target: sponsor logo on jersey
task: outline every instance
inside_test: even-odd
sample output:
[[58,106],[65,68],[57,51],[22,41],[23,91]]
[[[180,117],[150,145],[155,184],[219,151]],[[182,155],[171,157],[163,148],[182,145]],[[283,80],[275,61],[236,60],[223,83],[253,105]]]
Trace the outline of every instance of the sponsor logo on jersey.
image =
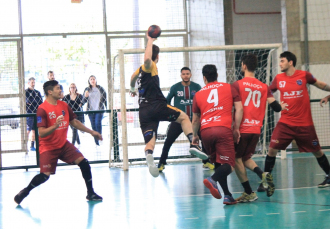
[[284,97],[293,98],[301,97],[303,96],[302,92],[303,94],[303,90],[299,90],[301,91],[297,91],[285,92],[283,94]]
[[204,115],[210,112],[218,111],[219,110],[223,110],[223,106],[218,107],[212,108],[202,114]]
[[262,86],[258,84],[254,84],[247,82],[243,82],[243,86],[247,86],[252,87],[258,89],[262,88]]
[[313,146],[317,146],[318,144],[318,140],[316,139],[315,138],[312,142]]
[[224,160],[228,161],[229,159],[229,157],[228,156],[224,156],[220,155],[220,159],[223,160]]
[[202,91],[210,89],[218,88],[223,86],[223,84],[214,84],[206,86],[205,87],[200,90]]
[[41,123],[42,122],[42,118],[43,117],[39,116],[37,118],[37,123]]
[[243,122],[243,124],[255,124],[257,125],[261,122],[257,120],[253,120],[245,119]]
[[278,143],[279,143],[279,140],[275,139],[271,139],[271,142]]
[[192,92],[191,90],[191,94],[193,97],[196,93],[196,91],[194,89]]
[[65,112],[66,111],[62,110],[62,115],[65,116]]
[[189,99],[185,100],[183,98],[180,102],[181,105],[191,105],[192,104],[193,100]]
[[139,88],[138,90],[139,94],[144,94],[145,90],[144,88]]
[[301,86],[302,84],[302,80],[300,79],[299,78],[296,82],[297,84]]
[[220,117],[222,116],[213,116],[215,117],[211,117],[207,119],[202,119],[201,124],[201,125],[205,125],[209,123],[210,122],[212,122],[221,121]]
[[286,84],[286,81],[279,81],[279,86],[280,88],[284,88]]

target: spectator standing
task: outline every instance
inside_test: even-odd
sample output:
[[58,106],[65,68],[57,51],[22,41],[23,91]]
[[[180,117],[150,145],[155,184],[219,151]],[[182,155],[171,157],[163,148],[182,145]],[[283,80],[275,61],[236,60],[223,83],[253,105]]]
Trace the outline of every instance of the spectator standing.
[[[47,76],[49,80],[55,80],[55,75],[53,71],[48,71]],[[62,92],[61,93],[61,99],[60,97],[61,101],[64,97],[64,90],[62,85],[61,84],[59,85]]]
[[[25,91],[26,97],[26,110],[27,114],[36,113],[37,109],[42,102],[43,102],[41,94],[38,90],[35,90],[35,79],[36,78],[32,77],[28,79],[28,87]],[[26,122],[27,120],[27,134],[29,139],[29,135],[31,131],[32,133],[31,140],[30,151],[36,151],[34,143],[35,143],[35,134],[34,121],[34,117],[27,117]]]
[[[80,94],[79,94],[76,86],[75,83],[71,83],[69,89],[69,94],[65,95],[62,101],[66,102],[73,111],[81,111],[83,96]],[[76,141],[80,146],[80,141],[77,129],[70,125],[70,126],[72,130],[72,143],[74,146]],[[82,123],[84,123],[84,115],[82,114],[77,114],[77,119]]]
[[[105,89],[101,86],[97,85],[97,81],[95,75],[91,75],[88,80],[88,82],[89,86],[85,88],[84,93],[83,92],[84,97],[82,102],[83,106],[87,101],[87,111],[93,111],[102,110],[106,109],[107,105],[107,97]],[[101,124],[103,116],[103,113],[91,113],[93,114],[88,114],[91,124],[93,130],[98,132],[102,135],[102,126]],[[99,145],[99,141],[96,137],[95,139],[94,137],[96,145]]]

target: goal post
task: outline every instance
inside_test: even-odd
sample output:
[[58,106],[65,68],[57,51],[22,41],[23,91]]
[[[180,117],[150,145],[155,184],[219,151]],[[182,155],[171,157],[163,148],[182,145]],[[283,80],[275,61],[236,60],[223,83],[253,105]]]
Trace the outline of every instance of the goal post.
[[[239,70],[236,63],[240,63],[240,59],[237,54],[243,55],[252,50],[261,50],[260,58],[263,56],[267,56],[264,66],[260,67],[262,72],[267,72],[263,76],[265,83],[269,84],[272,78],[281,71],[278,66],[279,55],[282,51],[282,44],[279,43],[275,44],[266,44],[244,45],[205,46],[195,47],[178,47],[160,48],[160,56],[164,53],[170,54],[175,53],[183,53],[182,58],[189,58],[191,59],[182,61],[182,63],[188,63],[193,66],[204,64],[203,61],[206,61],[205,64],[218,64],[223,61],[221,71],[224,72],[226,78],[226,82],[231,83],[237,80],[237,75],[239,75]],[[119,70],[120,84],[119,88],[120,98],[121,126],[121,141],[123,164],[123,170],[128,170],[129,164],[127,126],[127,113],[126,98],[129,86],[127,81],[131,78],[131,75],[135,69],[128,73],[125,72],[125,65],[128,65],[134,55],[139,55],[144,54],[145,50],[143,49],[120,49],[118,52],[118,58]],[[269,134],[266,129],[261,135],[259,143],[262,149],[259,154],[264,156],[267,152],[267,138],[270,138]],[[222,51],[223,58],[216,63],[208,62],[208,57],[215,53],[217,51]],[[268,105],[266,109],[265,126],[267,129],[267,124],[272,121],[268,119]],[[199,52],[199,59],[195,57],[197,63],[192,63],[192,55]],[[199,72],[198,77],[201,75],[201,68],[199,67],[191,71]],[[275,122],[277,122],[279,118],[279,114],[276,114],[274,118]],[[159,61],[169,61],[170,57],[164,60],[162,56]],[[160,73],[160,85],[162,89],[162,76]]]

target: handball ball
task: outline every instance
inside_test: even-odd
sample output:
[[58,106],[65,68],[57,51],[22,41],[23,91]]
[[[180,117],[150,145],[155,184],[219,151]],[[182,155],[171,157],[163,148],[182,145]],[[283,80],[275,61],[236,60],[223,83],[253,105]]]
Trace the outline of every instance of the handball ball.
[[159,26],[157,25],[151,25],[148,29],[148,35],[152,38],[156,38],[160,36],[161,34],[161,30]]

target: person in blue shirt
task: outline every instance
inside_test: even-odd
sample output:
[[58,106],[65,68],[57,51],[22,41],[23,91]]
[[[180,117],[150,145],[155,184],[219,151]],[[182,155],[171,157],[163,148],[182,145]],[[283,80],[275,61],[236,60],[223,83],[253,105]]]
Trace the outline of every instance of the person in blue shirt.
[[[43,103],[43,100],[41,94],[38,90],[35,90],[35,79],[36,78],[32,77],[28,79],[28,87],[25,91],[26,97],[26,110],[27,114],[36,113],[38,106]],[[34,121],[34,117],[27,117],[26,122],[27,120],[27,134],[29,139],[29,135],[31,131],[32,132],[31,141],[30,151],[36,151],[34,143],[35,143],[35,134]]]

